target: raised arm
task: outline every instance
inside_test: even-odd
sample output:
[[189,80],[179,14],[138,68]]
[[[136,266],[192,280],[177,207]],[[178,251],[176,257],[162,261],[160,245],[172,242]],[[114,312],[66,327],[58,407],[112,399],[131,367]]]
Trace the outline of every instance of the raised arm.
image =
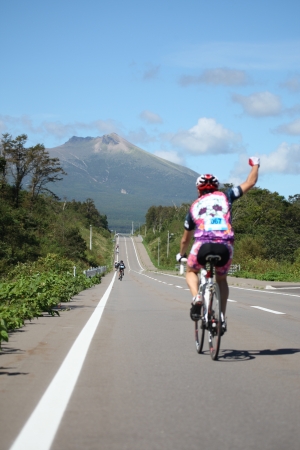
[[241,188],[244,194],[250,190],[252,188],[253,188],[257,181],[258,177],[258,173],[260,165],[260,159],[256,157],[253,157],[249,158],[249,165],[251,166],[251,170],[246,181],[240,185]]

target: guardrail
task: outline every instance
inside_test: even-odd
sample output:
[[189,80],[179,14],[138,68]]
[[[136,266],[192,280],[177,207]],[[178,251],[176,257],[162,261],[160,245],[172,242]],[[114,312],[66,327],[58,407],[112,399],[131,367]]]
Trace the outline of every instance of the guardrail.
[[90,277],[88,278],[95,276],[97,274],[101,274],[106,272],[107,268],[107,266],[99,266],[101,267],[91,268],[87,270],[84,270],[83,273],[87,276],[85,277]]
[[230,275],[234,274],[236,272],[241,270],[240,265],[241,264],[235,264],[231,265],[229,270],[228,273]]

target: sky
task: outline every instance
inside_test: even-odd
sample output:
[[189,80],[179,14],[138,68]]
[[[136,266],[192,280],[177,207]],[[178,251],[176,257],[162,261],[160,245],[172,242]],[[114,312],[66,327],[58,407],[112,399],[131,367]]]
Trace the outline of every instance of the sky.
[[300,193],[300,0],[138,0],[26,0],[0,0],[0,39],[1,59],[0,82],[0,134],[8,133],[15,137],[21,134],[28,135],[27,146],[42,143],[47,148],[61,145],[73,136],[95,137],[114,132],[146,151],[189,168],[199,173],[213,173],[223,183],[230,182],[236,184],[245,181],[249,172],[248,160],[250,156],[259,156],[261,160],[258,186],[286,197]]

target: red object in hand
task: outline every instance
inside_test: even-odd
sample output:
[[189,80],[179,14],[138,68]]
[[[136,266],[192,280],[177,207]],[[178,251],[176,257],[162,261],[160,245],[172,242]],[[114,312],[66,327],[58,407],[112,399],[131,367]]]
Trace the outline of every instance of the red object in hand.
[[249,164],[250,166],[254,166],[256,165],[260,166],[260,158],[253,156],[254,157],[250,157],[249,160]]

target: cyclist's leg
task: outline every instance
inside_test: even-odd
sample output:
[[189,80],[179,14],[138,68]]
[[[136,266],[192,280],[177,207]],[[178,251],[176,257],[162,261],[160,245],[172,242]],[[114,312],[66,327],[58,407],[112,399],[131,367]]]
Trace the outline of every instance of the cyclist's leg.
[[227,275],[230,268],[231,262],[232,264],[233,250],[233,245],[230,243],[224,243],[228,249],[229,251],[229,259],[225,265],[221,267],[216,267],[216,281],[218,284],[220,292],[221,300],[221,310],[223,314],[224,318],[225,318],[226,309],[227,305],[227,301],[229,296],[229,289],[227,279]]
[[218,284],[220,292],[221,300],[221,310],[224,316],[225,317],[227,302],[229,294],[229,289],[227,281],[227,274],[221,275],[217,273],[216,274],[216,281]]
[[194,269],[190,267],[187,264],[186,271],[186,281],[193,297],[197,296],[198,292],[198,283],[199,285],[198,276],[199,270]]
[[197,296],[198,292],[199,285],[198,274],[202,266],[200,266],[197,260],[197,257],[199,249],[201,245],[201,241],[195,241],[195,242],[192,247],[190,253],[188,257],[186,269],[186,280],[191,292],[193,299]]

